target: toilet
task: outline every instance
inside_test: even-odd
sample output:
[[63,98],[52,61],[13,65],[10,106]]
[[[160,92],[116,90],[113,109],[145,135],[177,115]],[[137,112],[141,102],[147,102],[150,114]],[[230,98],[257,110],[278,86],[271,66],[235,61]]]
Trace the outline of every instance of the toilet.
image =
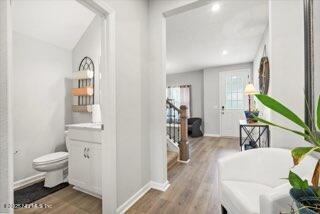
[[68,158],[69,155],[68,152],[54,152],[56,153],[52,153],[44,155],[33,160],[33,164],[32,165],[35,170],[42,172],[46,172],[45,177],[45,182],[44,186],[47,187],[51,188],[58,185],[59,184],[67,181]]

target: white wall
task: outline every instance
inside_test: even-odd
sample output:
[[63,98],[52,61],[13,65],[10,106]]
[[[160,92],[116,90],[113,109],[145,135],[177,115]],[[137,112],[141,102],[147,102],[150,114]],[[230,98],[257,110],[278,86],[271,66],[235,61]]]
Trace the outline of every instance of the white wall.
[[71,52],[41,41],[28,37],[18,33],[13,33],[13,133],[14,149],[19,152],[14,156],[14,177],[15,181],[40,173],[32,169],[32,160],[40,156],[64,148],[64,124],[70,122],[68,115],[71,115],[70,95],[66,88],[69,86],[69,79],[71,74],[72,64]]
[[[92,59],[95,66],[95,104],[99,104],[100,100],[100,89],[99,85],[100,79],[99,70],[100,66],[101,46],[101,18],[98,16],[96,16],[91,23],[74,48],[72,52],[72,64],[73,72],[78,71],[82,59],[87,56]],[[91,113],[83,113],[73,112],[72,117],[73,123],[77,123],[90,122],[92,121],[91,117]],[[77,97],[73,97],[73,104],[77,104]],[[77,88],[77,81],[73,81],[73,86]]]
[[146,184],[150,181],[150,151],[148,135],[148,126],[147,119],[149,110],[147,105],[148,81],[147,75],[148,69],[147,53],[148,25],[148,0],[106,0],[109,6],[115,10],[116,38],[116,67],[117,101],[116,105],[117,113],[117,195],[118,207],[131,197]]
[[191,117],[199,117],[203,119],[201,120],[204,120],[203,113],[203,72],[202,70],[200,71],[186,72],[182,73],[168,74],[166,76],[166,83],[167,87],[170,86],[191,85]]
[[[270,16],[269,20],[270,26],[270,37],[271,49],[270,53],[271,87],[271,96],[279,100],[289,107],[303,119],[304,119],[304,24],[303,1],[282,0],[280,1],[270,1]],[[301,137],[297,137],[290,133],[274,128],[271,129],[271,145],[274,147],[282,147],[291,148],[300,144],[305,141]],[[272,112],[271,112],[271,120],[277,123],[293,128],[298,128],[277,114]]]
[[205,131],[205,135],[220,135],[220,99],[219,76],[219,72],[233,71],[243,69],[248,69],[252,72],[252,63],[244,63],[242,64],[231,65],[225,66],[215,67],[204,69],[204,76],[203,74],[204,82],[204,111],[205,125],[204,123]]

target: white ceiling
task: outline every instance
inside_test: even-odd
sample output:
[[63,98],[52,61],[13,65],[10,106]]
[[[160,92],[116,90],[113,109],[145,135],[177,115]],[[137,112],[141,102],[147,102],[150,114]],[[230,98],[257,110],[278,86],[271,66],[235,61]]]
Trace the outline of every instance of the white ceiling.
[[29,36],[65,49],[72,50],[94,18],[95,14],[74,0],[15,0],[13,6],[13,30],[19,33]]
[[[253,61],[254,58],[268,23],[268,0],[238,0],[236,1],[217,1],[220,5],[220,10],[215,12],[211,10],[213,4],[208,5],[180,14],[167,18],[167,73],[175,73],[199,70],[204,68],[232,64],[247,62]],[[226,56],[221,53],[227,51]]]

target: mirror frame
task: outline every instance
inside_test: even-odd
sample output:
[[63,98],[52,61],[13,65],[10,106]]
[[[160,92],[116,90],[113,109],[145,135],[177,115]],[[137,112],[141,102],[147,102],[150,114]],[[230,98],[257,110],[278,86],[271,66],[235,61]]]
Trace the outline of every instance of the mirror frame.
[[313,50],[314,52],[313,43],[313,0],[304,0],[304,37],[305,51],[304,49],[305,55],[305,121],[307,125],[311,128],[311,130],[315,131],[315,127],[313,127],[312,122],[313,119],[315,114],[314,111],[315,108],[314,103],[314,67],[314,57]]

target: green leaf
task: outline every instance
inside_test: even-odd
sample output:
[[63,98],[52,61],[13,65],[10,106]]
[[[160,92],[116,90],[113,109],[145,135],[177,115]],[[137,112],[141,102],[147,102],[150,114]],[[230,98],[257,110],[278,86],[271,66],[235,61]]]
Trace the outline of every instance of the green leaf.
[[317,128],[320,129],[320,94],[318,98],[317,109]]
[[320,188],[316,188],[315,190],[314,188],[314,191],[319,198],[320,196]]
[[310,153],[316,150],[319,151],[320,151],[319,148],[320,149],[319,147],[297,147],[291,150],[291,154],[293,159],[294,165],[298,165],[305,156]]
[[298,117],[298,116],[285,106],[276,100],[272,98],[267,95],[259,94],[255,94],[256,98],[264,105],[274,111],[280,114],[296,124],[303,128],[304,130],[308,130],[310,133],[310,130],[308,126],[303,122],[303,120]]
[[258,117],[256,117],[254,118],[260,122],[264,123],[268,125],[274,126],[280,128],[294,133],[303,137],[307,139],[310,139],[310,136],[307,134],[306,133],[291,129],[285,127],[280,125],[278,125],[274,123],[263,119]]
[[302,189],[303,190],[308,188],[309,187],[308,182],[307,180],[302,180],[298,175],[291,171],[289,173],[289,179],[288,177],[289,182],[293,188],[300,189]]

